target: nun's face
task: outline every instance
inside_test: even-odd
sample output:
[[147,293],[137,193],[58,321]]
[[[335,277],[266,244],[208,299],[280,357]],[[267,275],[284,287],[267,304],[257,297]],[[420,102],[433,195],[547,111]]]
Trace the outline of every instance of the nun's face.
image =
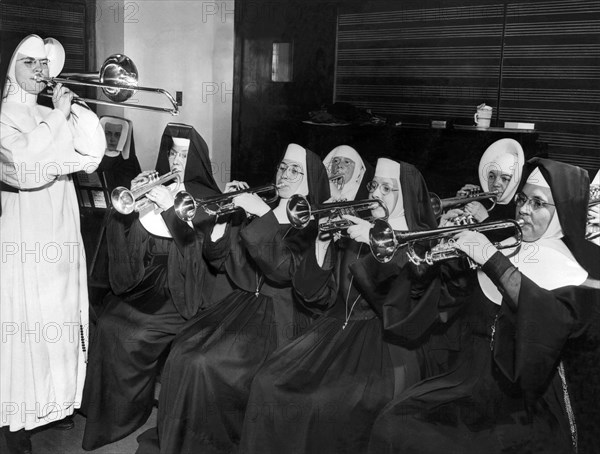
[[523,220],[524,224],[522,228],[523,234],[523,241],[528,242],[539,240],[546,231],[555,212],[554,201],[550,189],[530,184],[525,184],[521,193],[517,193],[516,212],[516,220]]
[[48,59],[45,58],[37,59],[18,52],[15,67],[15,71],[16,83],[24,90],[32,94],[39,94],[45,87],[45,83],[36,81],[37,77],[48,77],[49,75]]
[[169,153],[168,159],[170,168],[172,170],[176,170],[182,172],[184,172],[187,160],[188,152],[188,147],[182,147],[173,145]]
[[345,184],[349,182],[352,177],[353,176],[356,164],[355,161],[349,158],[341,156],[336,156],[331,160],[329,172],[329,176],[331,183],[335,185],[339,190]]
[[305,170],[302,164],[298,161],[284,158],[277,168],[276,183],[279,186],[278,193],[281,198],[289,198],[296,193],[302,182],[305,177]]
[[[399,197],[399,190],[397,181],[391,178],[375,176],[368,186],[369,193],[369,198],[382,200],[388,209],[391,214],[395,207]],[[384,216],[385,214],[382,208],[379,207],[372,211],[372,215],[379,218]]]
[[499,197],[503,194],[512,178],[512,174],[504,172],[499,169],[490,169],[487,174],[488,190],[492,192],[497,192]]
[[107,149],[111,151],[116,151],[121,135],[123,126],[121,124],[109,123],[107,122],[104,127],[107,144]]

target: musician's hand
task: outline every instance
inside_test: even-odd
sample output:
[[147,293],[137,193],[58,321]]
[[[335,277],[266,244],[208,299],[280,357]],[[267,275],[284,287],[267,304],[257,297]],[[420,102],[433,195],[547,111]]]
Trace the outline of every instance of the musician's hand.
[[142,172],[134,178],[131,182],[130,189],[133,190],[142,185],[158,180],[159,178],[158,172],[154,170],[147,170]]
[[270,207],[266,204],[262,198],[256,194],[252,193],[243,193],[238,195],[233,198],[233,202],[236,207],[243,208],[247,214],[254,215],[259,217],[265,214],[270,211]]
[[250,187],[249,186],[246,182],[242,181],[233,180],[233,181],[226,183],[224,193],[233,192],[239,190],[247,189]]
[[590,207],[588,211],[588,224],[600,225],[600,204]]
[[487,210],[480,202],[474,201],[465,205],[464,209],[466,213],[471,215],[475,218],[477,222],[482,222],[489,217]]
[[71,90],[64,86],[60,83],[58,83],[53,87],[52,100],[54,108],[60,110],[68,120],[71,112],[71,106],[74,94]]
[[147,198],[153,202],[163,210],[167,210],[174,205],[174,195],[169,189],[164,186],[160,185],[153,188],[146,194]]
[[369,234],[371,229],[373,226],[370,222],[363,219],[359,217],[350,215],[343,215],[343,218],[347,219],[355,224],[347,228],[347,233],[349,237],[358,242],[369,244],[370,242]]
[[486,236],[479,232],[468,230],[466,230],[459,233],[453,237],[454,245],[456,248],[461,250],[479,265],[485,264],[498,250],[489,240]]
[[466,213],[461,209],[456,208],[454,209],[448,210],[446,213],[442,214],[441,219],[440,217],[439,227],[443,227],[449,225],[453,225],[453,220],[458,217],[463,215]]
[[481,192],[481,187],[477,185],[471,184],[465,184],[458,192],[457,190],[456,196],[458,197],[467,196],[473,192]]

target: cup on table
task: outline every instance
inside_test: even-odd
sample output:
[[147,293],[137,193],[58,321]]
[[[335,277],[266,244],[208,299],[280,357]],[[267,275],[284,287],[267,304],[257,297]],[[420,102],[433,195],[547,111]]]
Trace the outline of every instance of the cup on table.
[[477,111],[474,115],[474,121],[477,127],[486,128],[490,127],[491,120],[492,116],[492,112],[493,108],[484,104],[477,107]]

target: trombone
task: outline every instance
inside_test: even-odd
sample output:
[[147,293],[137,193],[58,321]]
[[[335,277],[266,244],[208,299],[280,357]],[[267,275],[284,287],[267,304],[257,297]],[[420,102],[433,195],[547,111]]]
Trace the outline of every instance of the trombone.
[[436,194],[432,192],[429,193],[430,200],[435,216],[437,217],[441,216],[444,211],[449,208],[458,206],[465,205],[471,202],[483,200],[491,200],[493,204],[488,210],[489,211],[495,207],[497,199],[499,195],[497,192],[482,192],[468,191],[461,195],[454,197],[442,199]]
[[[278,190],[280,186],[275,184],[269,184],[259,187],[239,190],[219,195],[202,198],[195,198],[187,192],[181,191],[175,196],[174,209],[178,217],[184,221],[191,221],[195,216],[199,206],[209,215],[214,216],[220,216],[234,212],[241,209],[233,204],[233,199],[237,196],[244,193],[267,194],[263,199],[266,203],[271,203],[278,199]],[[269,197],[269,192],[274,193]]]
[[159,178],[153,181],[148,177],[141,181],[141,185],[132,190],[122,186],[114,188],[111,193],[111,201],[113,206],[119,213],[127,215],[134,211],[139,212],[145,209],[151,203],[148,199],[142,197],[146,194],[153,188],[164,184],[174,179],[177,184],[175,191],[181,183],[181,172],[176,169],[165,174]]
[[[495,247],[499,249],[518,247],[522,241],[522,221],[508,219],[500,221],[493,221],[476,224],[452,226],[416,232],[404,231],[394,231],[386,221],[376,220],[370,232],[370,245],[373,256],[381,263],[386,263],[391,260],[399,248],[406,246],[409,260],[417,266],[423,262],[431,265],[439,261],[465,256],[464,252],[455,247],[453,236],[462,231],[469,230],[480,232],[499,230],[507,228],[515,228],[515,241],[508,244],[493,243]],[[414,243],[435,240],[439,242],[421,257],[414,250]]]
[[[350,201],[326,203],[316,206],[316,208],[311,207],[306,197],[295,193],[289,200],[286,209],[288,218],[293,227],[300,229],[305,228],[309,223],[312,217],[316,215],[324,214],[328,217],[328,221],[319,224],[319,232],[329,232],[343,230],[353,225],[352,222],[342,217],[345,214],[357,216],[359,211],[367,210],[371,211],[379,207],[383,209],[385,213],[383,219],[387,219],[389,215],[388,209],[384,202],[378,199],[370,199],[355,201]],[[372,221],[376,218],[372,216],[364,220]]]
[[[106,97],[113,102],[89,98],[74,97],[75,103],[86,102],[104,105],[125,107],[169,113],[174,116],[179,114],[178,106],[175,100],[169,92],[163,89],[138,86],[138,73],[137,68],[132,60],[123,54],[113,54],[106,59],[98,73],[64,73],[59,77],[52,78],[46,77],[36,77],[37,82],[43,82],[52,88],[57,82],[64,85],[87,86],[101,88]],[[166,96],[172,107],[170,108],[141,105],[123,102],[131,98],[136,91],[146,91]],[[51,96],[46,94],[42,95]]]

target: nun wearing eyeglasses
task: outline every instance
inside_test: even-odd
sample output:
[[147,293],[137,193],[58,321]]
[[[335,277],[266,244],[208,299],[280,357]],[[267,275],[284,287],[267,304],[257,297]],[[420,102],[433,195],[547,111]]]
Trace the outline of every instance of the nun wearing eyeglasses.
[[[394,395],[420,379],[419,355],[414,347],[404,347],[384,337],[380,316],[367,289],[372,284],[365,280],[365,274],[354,269],[358,263],[371,255],[368,242],[369,222],[352,216],[355,225],[348,228],[347,236],[331,244],[323,259],[317,251],[305,257],[294,277],[293,283],[299,299],[309,310],[323,314],[304,335],[277,351],[261,369],[252,383],[240,449],[243,453],[366,453],[371,426],[378,412]],[[371,199],[380,199],[389,212],[388,222],[396,230],[418,230],[435,228],[436,222],[430,205],[419,201],[428,201],[426,185],[420,173],[411,164],[379,158],[373,179],[367,185]],[[391,299],[399,299],[409,307],[411,298],[411,285],[405,275],[389,274],[390,279],[407,280],[386,294]],[[393,272],[407,263],[407,256],[400,252],[389,265]],[[378,207],[372,212],[375,217],[383,216],[384,210]],[[437,302],[437,293],[433,291],[432,295]]]
[[[296,144],[290,144],[277,167],[275,182],[278,187],[278,198],[272,208],[257,194],[245,193],[235,196],[232,203],[244,210],[233,217],[218,219],[205,244],[204,255],[210,266],[231,283],[233,290],[212,308],[191,320],[177,336],[163,370],[158,416],[158,428],[150,430],[139,438],[138,454],[146,454],[155,452],[184,454],[230,452],[235,450],[239,441],[251,383],[257,371],[276,349],[287,344],[306,329],[310,322],[310,314],[295,303],[292,287],[292,279],[298,262],[306,251],[314,248],[316,233],[314,226],[301,230],[292,227],[286,213],[287,201],[294,194],[305,195],[312,204],[321,203],[329,197],[329,186],[325,167],[317,155]],[[248,185],[236,184],[237,188]]]
[[463,231],[456,236],[456,246],[481,267],[476,272],[477,284],[471,293],[456,300],[462,307],[457,320],[462,332],[460,355],[455,368],[449,372],[423,381],[409,389],[384,408],[375,422],[369,448],[371,453],[497,453],[514,452],[575,453],[578,445],[577,418],[572,402],[568,376],[562,361],[562,353],[567,342],[583,334],[599,303],[597,284],[598,273],[592,265],[600,261],[599,248],[592,248],[584,237],[589,188],[588,174],[578,167],[537,157],[526,164],[525,177],[515,198],[517,220],[522,221],[523,241],[520,246],[499,250],[482,234],[474,231]]
[[75,95],[60,83],[54,87],[51,108],[37,103],[38,94],[46,87],[40,79],[59,75],[65,61],[64,49],[58,41],[52,38],[43,39],[36,35],[28,35],[17,47],[10,61],[3,91],[0,121],[0,177],[2,194],[0,224],[3,255],[0,264],[0,321],[3,337],[0,347],[2,362],[0,377],[1,426],[6,434],[10,452],[31,452],[29,431],[60,420],[72,414],[79,406],[86,370],[85,346],[87,342],[88,302],[86,263],[80,228],[78,201],[70,174],[81,170],[90,173],[96,169],[104,153],[106,142],[98,117],[85,106],[72,104]]

